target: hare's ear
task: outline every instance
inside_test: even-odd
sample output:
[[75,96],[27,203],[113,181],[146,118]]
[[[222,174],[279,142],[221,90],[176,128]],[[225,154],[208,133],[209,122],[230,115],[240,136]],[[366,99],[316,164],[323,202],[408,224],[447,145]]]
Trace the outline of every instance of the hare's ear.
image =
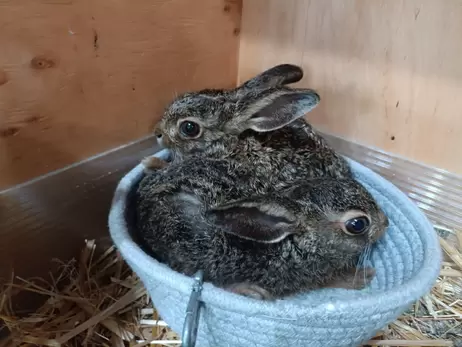
[[265,89],[289,84],[299,82],[303,77],[303,70],[298,66],[290,64],[280,64],[269,69],[250,79],[242,84],[242,85],[237,89],[241,91],[257,89]]
[[296,233],[296,217],[291,211],[276,201],[268,201],[263,197],[261,198],[240,200],[235,202],[217,207],[207,211],[207,215],[212,219],[215,225],[219,225],[224,231],[245,239],[251,240],[264,243],[276,243],[281,241],[291,234]]
[[308,113],[320,103],[320,96],[315,91],[308,89],[300,89],[279,88],[264,90],[256,94],[251,94],[241,100],[238,105],[237,114],[227,123],[227,131],[240,133],[245,130],[250,129],[259,132],[266,132],[276,130],[283,127]]

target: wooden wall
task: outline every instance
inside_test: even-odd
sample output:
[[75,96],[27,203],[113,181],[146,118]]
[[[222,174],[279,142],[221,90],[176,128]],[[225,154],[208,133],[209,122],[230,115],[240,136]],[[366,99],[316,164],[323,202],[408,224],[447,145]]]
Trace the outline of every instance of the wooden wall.
[[300,85],[312,87],[320,91],[322,101],[319,108],[309,115],[309,120],[319,128],[358,142],[369,145],[457,173],[462,174],[462,2],[458,0],[275,0],[244,0],[241,36],[239,79],[243,80],[264,69],[282,62],[290,62],[303,65],[307,75]]
[[134,0],[0,0],[0,190],[144,136],[160,116],[164,106],[175,94],[187,90],[208,87],[230,87],[236,84],[241,3],[235,0]]

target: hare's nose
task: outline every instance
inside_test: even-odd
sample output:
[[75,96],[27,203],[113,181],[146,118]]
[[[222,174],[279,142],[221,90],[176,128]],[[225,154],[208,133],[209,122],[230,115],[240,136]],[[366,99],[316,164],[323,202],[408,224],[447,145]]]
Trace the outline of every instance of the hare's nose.
[[154,133],[157,138],[162,138],[162,134],[161,130],[157,127],[154,129]]

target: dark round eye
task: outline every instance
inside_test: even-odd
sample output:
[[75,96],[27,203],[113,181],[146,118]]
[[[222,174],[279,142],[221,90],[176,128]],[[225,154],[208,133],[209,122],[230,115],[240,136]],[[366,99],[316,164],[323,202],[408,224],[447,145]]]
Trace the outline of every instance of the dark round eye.
[[366,217],[357,217],[347,220],[345,223],[345,228],[348,233],[354,235],[360,235],[364,233],[368,230],[370,223],[369,219]]
[[199,124],[196,123],[191,121],[185,121],[180,124],[179,129],[182,135],[186,137],[194,138],[198,136],[200,133],[200,129],[201,131]]

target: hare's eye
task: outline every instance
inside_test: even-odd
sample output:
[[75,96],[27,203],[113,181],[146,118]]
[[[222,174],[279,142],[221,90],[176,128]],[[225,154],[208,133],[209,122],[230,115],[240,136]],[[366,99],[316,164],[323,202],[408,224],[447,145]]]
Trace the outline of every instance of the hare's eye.
[[361,235],[365,233],[368,229],[370,224],[370,222],[368,218],[364,216],[360,217],[358,217],[347,220],[344,224],[346,232],[349,234],[354,235]]
[[201,131],[200,125],[196,123],[191,121],[185,121],[181,123],[180,122],[179,130],[182,136],[190,138],[195,138],[199,136]]

